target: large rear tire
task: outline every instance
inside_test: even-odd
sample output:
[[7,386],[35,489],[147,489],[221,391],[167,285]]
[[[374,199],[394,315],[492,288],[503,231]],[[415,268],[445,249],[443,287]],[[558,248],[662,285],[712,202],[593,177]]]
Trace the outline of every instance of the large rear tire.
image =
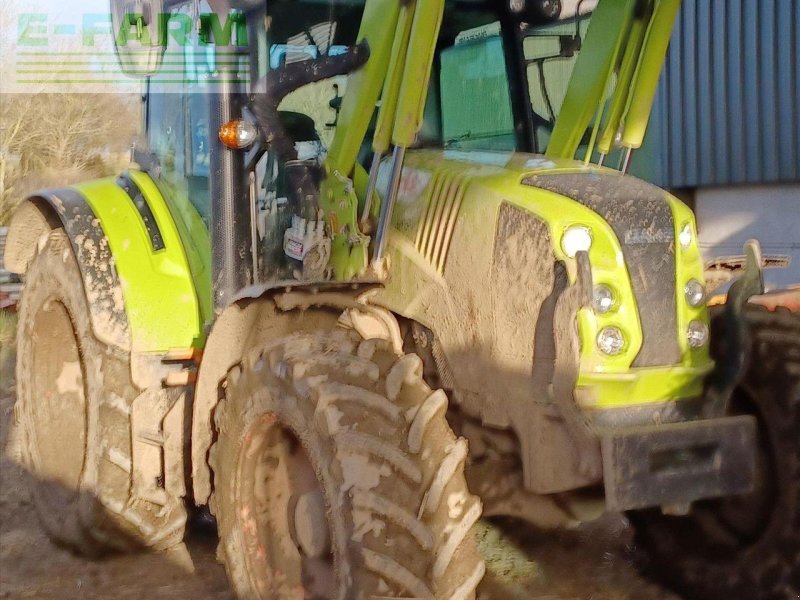
[[218,520],[221,556],[238,597],[247,600],[296,598],[339,599],[406,598],[464,600],[473,599],[485,567],[476,552],[473,529],[482,509],[479,500],[468,492],[463,472],[467,442],[454,436],[445,419],[447,400],[442,392],[432,392],[421,378],[422,364],[416,355],[397,356],[380,340],[362,341],[356,333],[342,329],[287,336],[270,344],[228,373],[225,398],[214,413],[219,437],[209,453],[215,485],[211,506]]
[[33,478],[33,500],[44,529],[55,542],[83,555],[96,557],[111,550],[124,551],[142,548],[165,549],[182,541],[186,514],[181,499],[171,499],[166,507],[131,498],[131,438],[130,417],[131,403],[140,392],[131,381],[129,355],[100,342],[93,334],[81,274],[67,235],[60,229],[52,232],[28,271],[23,295],[20,303],[17,366],[17,411],[23,436],[23,459]]
[[[752,336],[751,360],[747,373],[731,400],[732,414],[753,414],[758,418],[760,435],[757,489],[747,496],[696,503],[687,517],[669,517],[656,510],[631,514],[636,530],[637,547],[645,553],[644,566],[649,573],[689,598],[703,600],[742,598],[757,600],[793,600],[800,597],[800,314],[782,310],[772,312],[752,305],[746,313]],[[711,333],[725,338],[720,319]]]

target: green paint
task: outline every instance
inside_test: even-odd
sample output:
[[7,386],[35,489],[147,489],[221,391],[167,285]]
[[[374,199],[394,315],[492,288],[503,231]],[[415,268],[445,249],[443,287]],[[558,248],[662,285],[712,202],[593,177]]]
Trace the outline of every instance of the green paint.
[[354,189],[364,190],[366,186],[351,184],[348,180],[363,179],[358,172],[357,156],[366,135],[385,81],[391,58],[394,39],[401,8],[396,0],[379,0],[367,3],[362,19],[358,40],[367,40],[370,46],[370,58],[365,66],[348,77],[347,88],[333,141],[325,163],[326,177],[322,184],[320,204],[333,234],[331,263],[336,280],[351,279],[366,269],[368,262],[368,252],[369,238],[361,233],[358,224],[359,199]]
[[126,313],[128,317],[133,351],[145,353],[163,353],[173,348],[202,346],[204,340],[203,323],[203,308],[198,299],[184,246],[168,207],[151,182],[147,183],[142,175],[133,174],[134,180],[140,185],[163,237],[165,249],[157,252],[153,250],[143,222],[130,197],[111,179],[98,180],[75,186],[84,196],[100,222],[114,257],[114,266],[121,281]]
[[395,146],[410,147],[414,142],[421,126],[438,37],[443,18],[445,0],[417,0],[407,53],[403,68],[403,74],[392,133],[392,141]]
[[622,146],[629,148],[638,148],[642,145],[649,121],[661,72],[674,25],[682,0],[660,0],[656,4],[648,29],[635,74],[630,100],[626,112],[624,128],[621,138]]
[[600,113],[615,68],[627,35],[636,4],[635,0],[602,0],[594,11],[581,51],[578,56],[563,103],[554,128],[546,153],[551,158],[573,158],[593,117]]
[[[192,43],[191,36],[194,24],[191,16],[187,14],[178,12],[164,13],[161,16],[162,21],[159,28],[160,43],[165,47],[170,45],[169,38],[173,39],[176,45],[181,46],[188,46]],[[172,27],[173,23],[178,23],[179,27]]]
[[[145,26],[145,19],[142,14],[126,13],[123,18],[119,31],[116,32],[115,43],[118,48],[125,48],[129,41],[135,41],[144,46],[153,46],[158,40],[154,42],[151,38],[149,28]],[[93,41],[88,44],[85,37],[84,43],[89,46],[93,46]]]
[[[463,152],[454,155],[475,158],[476,164],[446,159],[447,153],[432,151],[411,151],[407,157],[407,166],[429,173],[446,171],[449,177],[462,180],[465,190],[452,240],[467,236],[473,249],[477,281],[483,281],[487,271],[486,255],[491,253],[499,207],[507,202],[533,214],[548,226],[553,258],[565,263],[570,281],[574,282],[577,272],[575,261],[564,254],[560,244],[564,232],[574,224],[591,228],[593,242],[589,255],[594,283],[603,283],[614,289],[617,300],[615,308],[602,315],[587,307],[579,311],[577,323],[581,344],[579,377],[575,396],[583,409],[592,410],[655,403],[696,397],[702,395],[704,378],[713,367],[707,348],[694,350],[689,347],[686,335],[689,322],[694,319],[709,323],[706,308],[692,308],[686,303],[683,290],[690,278],[703,282],[703,265],[696,239],[686,249],[676,248],[676,305],[678,330],[673,333],[679,341],[681,359],[676,364],[655,368],[634,368],[633,364],[644,342],[638,305],[619,239],[610,226],[601,216],[579,202],[548,191],[520,184],[523,178],[535,172],[554,174],[599,170],[574,161],[560,160],[541,165],[541,157],[513,153]],[[429,325],[426,321],[448,322],[447,318],[429,316],[448,312],[447,306],[455,302],[446,279],[448,269],[436,274],[414,243],[418,226],[415,215],[424,214],[417,204],[432,202],[427,188],[413,200],[407,198],[398,208],[389,245],[393,276],[377,297],[379,303],[396,313]],[[628,342],[620,354],[608,357],[597,348],[595,340],[601,329],[611,325],[621,328]],[[673,213],[676,239],[685,224],[694,225],[694,218],[689,208],[670,195],[668,201]]]
[[244,47],[248,46],[247,33],[247,27],[245,14],[241,11],[237,10],[232,10],[227,16],[224,26],[221,22],[219,14],[214,12],[202,14],[199,16],[200,22],[199,36],[201,44],[212,45],[223,47],[230,46],[234,39],[237,46]]
[[413,22],[414,4],[410,3],[401,7],[394,38],[386,80],[381,98],[381,105],[378,112],[378,117],[372,143],[373,151],[383,155],[389,152],[393,125],[396,114],[403,77],[405,63]]
[[[635,18],[632,25],[619,71],[615,88],[609,104],[609,109],[607,113],[602,134],[598,143],[598,151],[603,154],[608,154],[613,150],[620,128],[625,109],[627,105],[631,90],[631,86],[645,34],[647,24],[646,17],[649,13],[644,11],[642,15]],[[646,3],[645,8],[652,9],[652,4]]]
[[192,203],[187,200],[188,196],[173,196],[160,190],[148,174],[138,171],[129,171],[129,175],[145,195],[149,202],[156,203],[164,202],[169,210],[183,245],[197,295],[202,323],[210,324],[214,318],[211,276],[211,245],[209,233],[201,215]]
[[400,12],[400,3],[395,0],[374,0],[366,4],[358,36],[358,40],[367,40],[370,48],[370,56],[366,65],[348,77],[347,92],[343,100],[335,135],[326,160],[326,169],[329,174],[337,172],[350,176],[374,113],[374,108],[380,97],[390,60],[394,36]]
[[333,268],[335,280],[341,281],[354,278],[367,267],[369,238],[361,233],[357,224],[358,218],[357,211],[359,202],[352,182],[337,172],[334,172],[321,183],[320,205],[330,225],[333,236],[332,243],[332,252],[330,264]]

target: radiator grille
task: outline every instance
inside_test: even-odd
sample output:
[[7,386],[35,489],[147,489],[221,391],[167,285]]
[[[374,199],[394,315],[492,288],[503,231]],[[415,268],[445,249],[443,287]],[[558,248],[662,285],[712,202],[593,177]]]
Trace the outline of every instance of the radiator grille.
[[439,273],[443,272],[453,232],[457,218],[469,180],[460,170],[442,169],[435,174],[429,189],[426,208],[419,222],[415,239],[415,245],[421,254],[436,268]]

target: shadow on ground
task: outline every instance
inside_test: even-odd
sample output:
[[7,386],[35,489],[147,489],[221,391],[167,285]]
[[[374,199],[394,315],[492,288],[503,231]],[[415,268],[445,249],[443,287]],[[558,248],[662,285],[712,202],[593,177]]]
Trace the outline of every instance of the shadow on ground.
[[150,555],[114,556],[101,561],[91,561],[77,557],[51,543],[40,526],[29,492],[32,478],[20,465],[19,441],[14,418],[14,357],[7,334],[0,345],[0,447],[3,451],[0,461],[0,599],[60,599],[115,600],[186,599],[209,600],[232,600],[223,569],[215,560],[216,539],[197,531],[189,537],[188,544],[195,569],[193,574],[188,570],[185,555]]
[[[187,546],[195,572],[188,571],[185,556],[145,554],[113,557],[100,561],[87,561],[51,544],[41,528],[29,496],[30,476],[20,465],[18,434],[14,426],[13,346],[7,339],[0,347],[0,466],[0,599],[84,600],[156,600],[160,599],[233,600],[222,566],[215,559],[216,540],[213,531],[194,530],[188,537]],[[629,559],[630,532],[624,520],[618,517],[609,517],[598,523],[585,525],[573,531],[543,532],[517,521],[507,520],[483,521],[480,526],[479,539],[481,551],[487,562],[487,577],[479,589],[479,600],[680,600],[639,577]]]

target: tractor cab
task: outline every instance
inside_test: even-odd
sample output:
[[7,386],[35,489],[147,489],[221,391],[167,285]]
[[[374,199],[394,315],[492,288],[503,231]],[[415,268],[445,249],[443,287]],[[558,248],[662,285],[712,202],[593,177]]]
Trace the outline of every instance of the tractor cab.
[[[365,275],[380,216],[375,169],[368,178],[379,112],[346,99],[364,89],[377,98],[384,77],[362,70],[368,54],[381,51],[387,64],[392,48],[357,43],[384,31],[364,18],[364,2],[303,0],[299,2],[180,2],[169,4],[150,40],[134,38],[136,14],[124,13],[124,2],[115,8],[117,28],[130,34],[117,49],[124,69],[144,80],[144,136],[136,150],[136,161],[149,172],[181,218],[182,236],[198,249],[193,269],[220,308],[248,285],[297,280],[342,281]],[[556,38],[557,53],[542,55],[542,38],[532,45],[531,31],[558,16],[550,2],[529,2],[513,9],[504,2],[447,2],[438,36],[428,33],[434,57],[424,90],[412,90],[425,106],[412,135],[412,148],[500,151],[545,151],[565,90],[563,84],[572,65],[586,27],[586,15],[564,21]],[[345,198],[346,211],[330,210],[342,198],[320,202],[322,191]],[[564,63],[548,76],[551,61]],[[388,31],[401,45],[408,42]]]

